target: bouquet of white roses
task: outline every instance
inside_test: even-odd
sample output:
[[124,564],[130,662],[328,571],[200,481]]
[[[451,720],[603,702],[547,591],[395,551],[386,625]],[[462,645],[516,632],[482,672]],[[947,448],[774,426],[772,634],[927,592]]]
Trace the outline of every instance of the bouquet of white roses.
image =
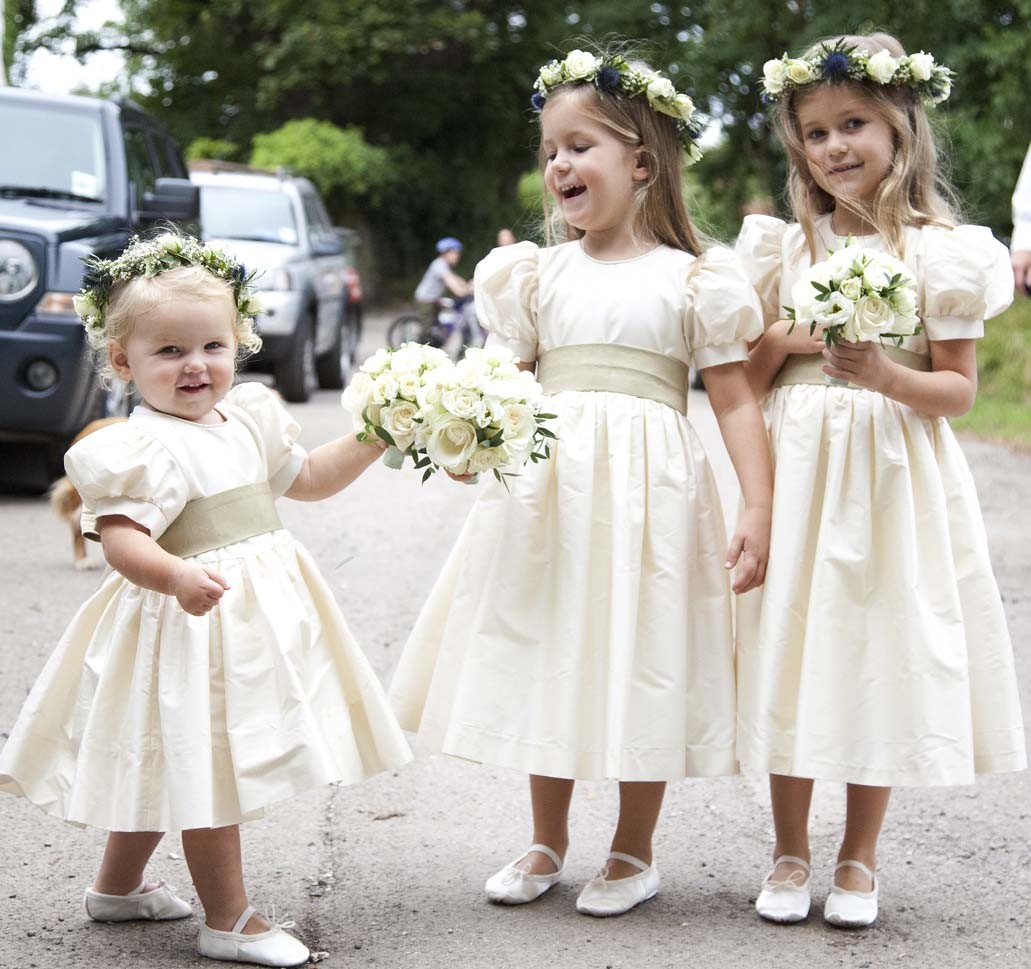
[[916,281],[903,262],[883,252],[855,246],[851,236],[843,248],[830,254],[827,259],[814,265],[792,288],[793,307],[785,307],[787,317],[795,322],[808,324],[812,333],[818,325],[823,328],[823,338],[828,347],[842,341],[859,342],[889,339],[900,345],[903,337],[919,333],[921,329],[916,312]]
[[[457,476],[491,470],[500,481],[527,462],[550,458],[553,432],[543,424],[556,416],[542,412],[543,391],[531,373],[518,369],[518,361],[508,349],[469,349],[456,365],[442,352],[415,344],[408,344],[396,351],[380,351],[366,362],[344,395],[344,405],[362,424],[361,439],[377,436],[389,445],[384,462],[399,469],[410,455],[416,468],[423,470],[423,482],[439,468]],[[420,352],[428,355],[421,370],[409,370],[412,380],[403,383],[397,377],[398,368]],[[383,375],[396,379],[397,394],[389,396],[395,385]]]
[[379,437],[391,448],[383,460],[392,466],[400,468],[399,457],[411,452],[421,427],[421,394],[425,391],[430,374],[452,363],[447,354],[439,349],[415,343],[407,343],[394,350],[382,348],[366,360],[343,393],[342,405],[351,413],[360,441]]

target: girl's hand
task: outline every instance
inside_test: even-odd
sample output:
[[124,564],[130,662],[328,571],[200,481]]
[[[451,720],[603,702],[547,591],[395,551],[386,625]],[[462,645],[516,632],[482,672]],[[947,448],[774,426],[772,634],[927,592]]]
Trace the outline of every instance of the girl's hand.
[[225,579],[216,573],[196,563],[184,561],[182,566],[175,578],[172,592],[183,609],[191,615],[202,616],[209,612],[218,602],[229,586]]
[[767,330],[767,336],[773,334],[778,349],[785,354],[813,354],[824,350],[824,344],[821,327],[817,327],[811,336],[808,324],[799,324],[789,320],[778,320]]
[[828,363],[821,369],[830,376],[872,390],[885,393],[890,381],[893,364],[886,354],[878,341],[867,341],[856,343],[842,341],[836,345],[824,349],[823,354]]
[[462,484],[471,485],[476,484],[479,479],[478,473],[468,473],[460,475],[457,475],[450,472],[446,472],[451,479]]
[[741,594],[758,587],[764,582],[769,553],[771,520],[770,508],[746,507],[738,521],[736,530],[729,547],[725,566],[728,570],[738,566],[732,586],[734,593]]

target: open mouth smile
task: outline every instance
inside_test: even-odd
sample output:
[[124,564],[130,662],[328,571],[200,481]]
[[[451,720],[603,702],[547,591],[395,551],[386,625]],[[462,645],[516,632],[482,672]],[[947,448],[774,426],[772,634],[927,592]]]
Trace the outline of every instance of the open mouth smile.
[[205,382],[197,382],[199,383],[194,383],[179,385],[176,389],[181,392],[189,394],[196,394],[205,390],[210,385]]
[[840,175],[847,174],[862,167],[862,163],[854,163],[854,164],[838,166],[831,169],[831,174],[836,175]]
[[575,185],[562,188],[559,190],[564,200],[569,200],[582,194],[586,191],[586,187],[582,185]]

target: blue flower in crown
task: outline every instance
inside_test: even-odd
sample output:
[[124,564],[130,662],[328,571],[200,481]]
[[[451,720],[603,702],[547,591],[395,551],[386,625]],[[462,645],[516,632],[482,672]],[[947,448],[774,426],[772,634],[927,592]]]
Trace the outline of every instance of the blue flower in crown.
[[848,76],[851,64],[847,55],[843,52],[839,50],[834,50],[827,57],[823,65],[823,73],[825,77],[831,80],[842,80]]
[[545,97],[539,92],[534,92],[531,96],[530,100],[531,106],[538,113],[542,110],[545,102]]

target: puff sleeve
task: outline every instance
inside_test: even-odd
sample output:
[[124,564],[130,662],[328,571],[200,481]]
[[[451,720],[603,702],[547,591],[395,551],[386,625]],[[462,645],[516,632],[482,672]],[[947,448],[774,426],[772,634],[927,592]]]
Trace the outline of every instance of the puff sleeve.
[[533,242],[526,241],[494,249],[477,265],[474,275],[475,304],[479,322],[491,335],[491,344],[505,346],[523,361],[531,362],[537,358],[538,335],[537,330],[538,302],[538,248]]
[[148,529],[151,537],[157,539],[180,514],[189,497],[189,486],[176,461],[164,446],[131,423],[111,425],[86,437],[71,448],[65,456],[66,472],[82,498],[81,529],[85,538],[100,541],[96,524],[98,517],[116,515],[124,516]]
[[989,229],[982,226],[966,225],[950,229],[928,227],[923,230],[925,254],[921,283],[921,306],[924,326],[928,340],[979,338],[984,335],[984,321],[1000,314],[1013,300],[1013,277],[1008,251],[994,237]]
[[274,497],[280,497],[287,491],[299,472],[306,458],[306,451],[297,442],[300,428],[271,389],[257,382],[247,382],[234,386],[224,401],[241,411],[248,422],[264,457],[269,484]]
[[701,369],[731,362],[741,362],[748,359],[748,342],[758,339],[763,331],[760,302],[736,256],[728,249],[715,247],[702,254],[692,268],[688,282],[688,295],[683,323],[684,336],[696,367]]
[[735,247],[735,251],[745,274],[760,299],[764,320],[767,325],[783,316],[779,295],[782,270],[782,246],[787,223],[774,217],[759,215],[745,216]]

